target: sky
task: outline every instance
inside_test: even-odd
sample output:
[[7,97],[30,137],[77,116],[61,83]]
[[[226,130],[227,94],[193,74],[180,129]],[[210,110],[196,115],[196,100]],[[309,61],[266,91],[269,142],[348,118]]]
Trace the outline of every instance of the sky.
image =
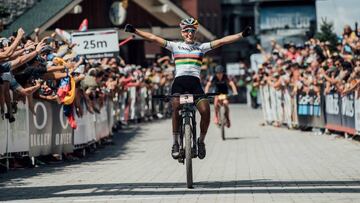
[[358,27],[360,27],[360,0],[316,0],[316,7],[317,15],[318,29],[322,21],[321,19],[324,18],[334,23],[334,30],[337,34],[341,34],[343,29],[344,25],[348,24],[354,29],[356,20],[358,23]]

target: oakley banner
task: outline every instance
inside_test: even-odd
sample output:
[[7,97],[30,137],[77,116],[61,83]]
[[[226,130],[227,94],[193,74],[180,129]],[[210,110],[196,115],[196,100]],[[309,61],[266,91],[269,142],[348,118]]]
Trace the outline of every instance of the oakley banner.
[[51,107],[52,107],[52,143],[51,151],[53,154],[57,154],[68,153],[73,151],[73,146],[74,140],[73,135],[73,131],[69,124],[67,119],[63,111],[63,106],[56,103],[52,103]]
[[52,107],[51,103],[47,101],[41,101],[34,99],[34,115],[30,110],[28,114],[29,116],[29,138],[30,148],[29,155],[32,156],[46,155],[51,154],[52,140],[52,123],[53,125]]

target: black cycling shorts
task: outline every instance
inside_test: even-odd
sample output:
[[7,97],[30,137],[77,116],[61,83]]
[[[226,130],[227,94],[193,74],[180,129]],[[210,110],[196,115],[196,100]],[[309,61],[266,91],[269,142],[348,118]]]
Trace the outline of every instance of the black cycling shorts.
[[171,90],[171,94],[177,94],[175,93],[182,94],[204,94],[204,90],[203,89],[199,78],[194,76],[179,76],[174,79]]

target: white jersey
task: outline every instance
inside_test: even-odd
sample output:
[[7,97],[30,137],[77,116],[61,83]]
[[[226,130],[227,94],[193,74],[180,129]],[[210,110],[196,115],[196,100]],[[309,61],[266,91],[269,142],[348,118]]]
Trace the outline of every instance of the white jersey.
[[202,63],[202,61],[204,54],[212,49],[210,42],[204,43],[200,43],[196,42],[192,44],[188,44],[184,42],[178,42],[166,41],[165,48],[171,51],[175,60],[175,77],[184,76],[194,76],[200,78],[200,74]]

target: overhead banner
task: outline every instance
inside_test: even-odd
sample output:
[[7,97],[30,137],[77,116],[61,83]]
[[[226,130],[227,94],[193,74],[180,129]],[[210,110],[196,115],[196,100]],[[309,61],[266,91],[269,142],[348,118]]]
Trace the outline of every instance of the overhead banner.
[[95,58],[114,57],[119,55],[118,36],[118,32],[115,30],[102,30],[100,31],[78,32],[72,33],[72,43],[75,43],[74,51],[79,55],[84,55],[88,58]]

